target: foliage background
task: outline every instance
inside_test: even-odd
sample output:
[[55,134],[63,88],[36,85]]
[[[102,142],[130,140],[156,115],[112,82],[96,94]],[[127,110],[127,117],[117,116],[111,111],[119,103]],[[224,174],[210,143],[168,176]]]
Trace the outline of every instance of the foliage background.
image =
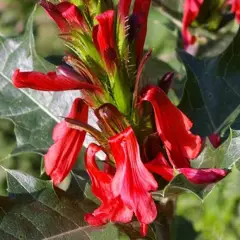
[[[174,234],[173,239],[178,240],[207,240],[211,239],[222,240],[220,239],[235,240],[240,239],[240,192],[239,188],[240,180],[240,173],[234,170],[229,176],[219,184],[215,188],[203,203],[191,194],[184,194],[178,198],[174,229]],[[177,58],[176,54],[173,50],[180,44],[178,28],[170,21],[159,7],[154,7],[151,11],[149,19],[149,28],[146,48],[153,48],[153,55],[154,59],[148,64],[147,68],[152,78],[157,79],[161,77],[165,72],[175,70],[180,74],[177,78],[182,79],[181,74],[184,74],[184,68]],[[0,119],[0,157],[1,165],[10,169],[18,169],[38,177],[40,173],[41,157],[35,154],[24,154],[17,156],[7,157],[15,147],[14,125],[8,120]],[[14,36],[18,35],[24,31],[25,22],[36,1],[32,0],[2,0],[0,4],[0,36]],[[59,62],[59,56],[63,55],[65,49],[62,43],[57,37],[58,31],[55,26],[40,8],[37,11],[35,25],[35,31],[37,51],[41,56],[46,57],[53,62]],[[220,38],[222,44],[212,44],[210,40],[207,47],[202,47],[199,52],[199,56],[212,56],[222,51],[226,45],[232,38],[231,33],[225,36],[223,32]],[[170,92],[171,99],[176,102],[178,101],[177,95],[181,94],[181,87],[184,81],[177,81],[174,87],[175,92]],[[6,179],[4,170],[0,170],[0,191],[1,195],[6,195]]]

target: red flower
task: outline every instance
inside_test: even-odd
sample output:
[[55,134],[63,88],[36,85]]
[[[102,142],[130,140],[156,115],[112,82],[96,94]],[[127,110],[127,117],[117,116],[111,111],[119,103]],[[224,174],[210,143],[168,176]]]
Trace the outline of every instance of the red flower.
[[147,25],[148,15],[151,3],[151,0],[135,0],[134,8],[133,11],[133,15],[137,17],[137,24],[139,27],[136,34],[136,55],[137,63],[139,64],[143,55],[144,45],[146,37],[147,31]]
[[113,71],[114,69],[114,65],[116,58],[115,43],[114,22],[114,12],[113,10],[109,10],[97,16],[96,18],[99,23],[98,25],[94,27],[93,32],[93,40],[96,48],[100,53],[108,69],[108,70]]
[[[202,142],[200,137],[191,133],[190,130],[192,126],[192,122],[175,106],[171,102],[161,88],[151,87],[143,94],[143,100],[148,101],[152,104],[154,111],[157,131],[165,147],[171,166],[161,152],[160,148],[155,145],[159,143],[156,135],[149,136],[145,143],[144,153],[147,160],[153,160],[145,164],[147,169],[160,175],[168,181],[172,180],[177,171],[185,175],[188,180],[196,184],[206,184],[218,181],[225,177],[230,172],[223,169],[217,169],[213,168],[209,169],[197,169],[191,168],[189,160],[197,157],[202,147]],[[149,146],[148,140],[153,148],[152,153],[148,154]]]
[[92,182],[92,191],[101,202],[101,206],[95,210],[92,214],[86,214],[85,219],[90,225],[97,226],[105,224],[110,221],[114,222],[125,223],[130,222],[133,215],[133,211],[124,204],[120,196],[115,197],[112,192],[111,183],[112,185],[112,176],[110,172],[106,172],[100,171],[96,164],[95,157],[96,153],[102,149],[95,144],[91,143],[87,149],[85,156],[85,165]]
[[14,73],[12,79],[13,77],[13,85],[18,88],[29,88],[37,90],[46,91],[61,91],[79,89],[93,90],[97,90],[100,91],[100,88],[95,85],[90,84],[82,81],[85,79],[79,75],[79,78],[70,78],[63,75],[59,75],[54,72],[50,72],[46,74],[45,74],[38,72],[21,72],[18,68]]
[[232,0],[228,1],[230,4],[232,4],[232,6],[231,10],[234,14],[235,12],[235,16],[239,24],[240,22],[240,1],[238,0]]
[[152,87],[144,92],[143,96],[142,101],[149,101],[152,105],[154,110],[156,127],[158,133],[166,148],[169,158],[169,160],[174,167],[190,167],[189,159],[193,159],[197,157],[202,147],[202,141],[200,136],[194,135],[190,132],[193,124],[178,108],[171,103],[164,91],[157,87]]
[[[47,174],[50,175],[55,185],[61,183],[68,174],[70,170],[71,170],[77,159],[77,157],[81,149],[86,135],[85,131],[75,130],[77,129],[68,128],[65,121],[63,121],[55,126],[53,133],[53,137],[54,143],[49,149],[46,155],[44,156],[45,168]],[[76,98],[74,102],[68,118],[70,118],[86,123],[88,118],[88,106],[80,98]]]
[[[128,24],[130,25],[129,33],[129,37],[130,41],[135,40],[136,50],[136,58],[137,64],[139,64],[143,55],[144,45],[146,37],[147,31],[147,23],[148,15],[151,3],[151,0],[135,0],[133,11],[133,14],[130,16]],[[118,7],[118,13],[121,19],[122,20],[126,20],[124,19],[128,16],[131,3],[131,0],[120,0]]]
[[153,160],[145,165],[146,168],[151,171],[157,174],[158,174],[168,181],[171,181],[174,177],[176,175],[176,171],[183,174],[190,182],[197,184],[207,184],[214,183],[224,178],[229,172],[230,171],[222,169],[216,168],[203,169],[185,168],[179,168],[175,169],[171,166],[169,164],[161,153],[159,153],[157,157]]
[[128,16],[131,3],[132,0],[120,0],[118,6],[118,13],[119,15],[123,20]]
[[145,236],[147,229],[147,224],[150,224],[156,218],[157,212],[155,204],[149,192],[157,189],[158,185],[157,183],[151,174],[145,167],[141,160],[139,146],[135,135],[132,128],[130,126],[122,132],[110,138],[109,141],[111,151],[116,163],[116,173],[113,179],[112,183],[112,187],[113,195],[116,197],[120,196],[126,206],[133,210],[142,226],[142,231]]
[[71,27],[76,28],[86,29],[86,24],[84,19],[79,9],[73,4],[67,1],[59,3],[60,4],[55,5],[50,2],[48,2],[45,0],[41,0],[40,3],[43,8],[44,6],[44,8],[49,15],[56,23],[61,31],[62,32],[69,32],[71,28]]
[[220,136],[214,133],[209,136],[208,137],[213,147],[215,148],[219,147],[221,143],[221,139]]
[[197,17],[200,10],[200,8],[204,0],[185,0],[184,7],[183,23],[182,30],[182,34],[184,43],[184,47],[185,49],[196,41],[196,37],[191,35],[190,30],[189,32],[188,28],[191,24],[196,18]]

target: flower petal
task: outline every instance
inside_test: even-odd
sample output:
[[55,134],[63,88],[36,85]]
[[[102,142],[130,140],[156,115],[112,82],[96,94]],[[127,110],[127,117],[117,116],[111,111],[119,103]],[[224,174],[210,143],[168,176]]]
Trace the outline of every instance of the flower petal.
[[41,6],[45,9],[48,14],[56,23],[61,31],[62,32],[69,32],[71,27],[77,28],[86,29],[86,24],[84,19],[79,9],[74,4],[65,1],[55,5],[45,0],[41,0],[40,2]]
[[114,26],[114,12],[113,10],[109,10],[97,16],[96,18],[99,23],[99,25],[95,26],[93,32],[93,40],[96,47],[99,50],[101,55],[105,62],[108,69],[112,71],[114,66],[114,63],[116,59],[115,45]]
[[149,101],[152,105],[154,110],[156,126],[158,133],[166,148],[168,155],[172,165],[178,168],[181,167],[190,167],[189,159],[196,158],[200,151],[202,146],[202,141],[200,137],[196,135],[194,135],[189,131],[192,126],[192,122],[175,106],[171,102],[168,98],[166,94],[160,88],[156,87],[152,87],[144,91],[142,101]]
[[214,133],[209,136],[208,137],[211,143],[214,148],[218,148],[221,144],[221,140],[220,136]]
[[240,1],[238,0],[229,0],[228,2],[232,4],[232,6],[231,10],[235,15],[235,16],[237,20],[239,24],[240,22]]
[[202,169],[184,168],[180,168],[179,171],[180,172],[185,175],[188,180],[196,184],[207,184],[214,183],[222,179],[226,176],[227,176],[230,171],[222,169],[213,168],[209,169]]
[[120,0],[118,6],[118,13],[120,17],[124,19],[128,16],[131,3],[131,0]]
[[83,29],[87,28],[86,27],[86,24],[84,18],[81,13],[77,6],[69,2],[62,2],[58,4],[57,3],[56,8],[68,22],[72,27],[79,27]]
[[62,32],[68,32],[70,28],[70,27],[67,21],[62,15],[54,4],[45,0],[40,0],[40,4],[46,11],[51,18],[55,21],[59,28]]
[[116,173],[113,179],[112,185],[112,189],[114,197],[120,196],[125,204],[134,211],[138,219],[141,223],[148,224],[152,222],[156,217],[157,212],[155,204],[153,200],[149,191],[156,190],[158,186],[157,183],[150,172],[145,168],[142,162],[140,157],[140,153],[138,143],[132,128],[129,127],[122,132],[110,138],[109,142],[112,153],[116,162]]
[[[53,134],[53,138],[55,142],[49,149],[46,155],[44,156],[45,168],[47,174],[50,175],[55,185],[60,183],[68,174],[70,170],[71,170],[77,159],[77,157],[81,149],[86,135],[85,131],[81,131],[74,129],[68,128],[65,122],[60,122],[54,129]],[[79,98],[74,101],[70,114],[69,113],[68,117],[76,119],[82,122],[87,122],[88,116],[88,106]]]
[[13,85],[18,88],[29,88],[37,90],[46,91],[61,91],[79,89],[93,90],[97,90],[100,91],[99,87],[96,86],[79,80],[66,77],[62,75],[58,75],[54,72],[50,72],[46,74],[44,74],[40,72],[21,72],[18,68],[14,73],[12,78],[13,80]]
[[[191,182],[197,184],[207,184],[214,183],[224,178],[230,172],[227,170],[215,168],[207,169],[181,168],[180,168],[176,170],[184,175]],[[161,153],[159,153],[158,157],[153,160],[145,165],[145,166],[148,170],[157,174],[164,178],[165,180],[170,181],[174,178],[174,169],[168,165],[166,164],[165,159]]]
[[102,203],[100,207],[95,210],[92,214],[85,215],[85,219],[90,225],[97,226],[103,225],[109,221],[116,222],[120,222],[125,223],[131,221],[133,213],[133,211],[128,208],[123,202],[120,197],[114,197],[112,193],[111,185],[112,181],[112,176],[105,172],[100,171],[96,164],[95,156],[97,152],[102,149],[98,145],[91,143],[87,149],[85,156],[85,165],[92,182],[92,192],[99,198]]
[[160,151],[159,153],[155,159],[151,161],[144,165],[150,171],[159,175],[165,179],[165,180],[170,181],[172,180],[174,176],[174,172],[173,168],[169,165],[164,157]]
[[184,7],[183,24],[182,29],[182,33],[184,44],[184,48],[186,49],[189,45],[193,44],[196,40],[196,39],[194,36],[193,37],[188,29],[188,28],[191,24],[196,18],[197,17],[200,10],[200,8],[204,0],[185,0]]
[[134,8],[133,10],[133,14],[138,18],[138,22],[140,25],[140,27],[137,33],[136,40],[136,56],[137,62],[138,64],[141,60],[143,54],[143,50],[146,36],[147,32],[147,25],[148,15],[151,3],[151,0],[135,0]]

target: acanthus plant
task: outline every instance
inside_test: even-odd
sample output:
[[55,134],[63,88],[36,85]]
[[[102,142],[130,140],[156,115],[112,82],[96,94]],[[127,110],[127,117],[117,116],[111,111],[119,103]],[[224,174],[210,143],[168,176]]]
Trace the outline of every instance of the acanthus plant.
[[[173,73],[167,73],[161,80],[158,86],[152,85],[146,81],[142,74],[146,61],[151,57],[151,50],[144,55],[144,46],[147,30],[147,21],[151,0],[135,0],[132,11],[130,10],[131,0],[120,0],[116,10],[112,1],[84,1],[79,7],[70,1],[62,1],[56,4],[43,0],[39,3],[59,27],[61,37],[72,51],[64,57],[65,63],[57,67],[56,71],[45,74],[38,72],[23,72],[17,69],[13,75],[13,85],[19,88],[29,88],[42,91],[56,91],[79,90],[81,94],[73,103],[71,111],[64,121],[56,125],[53,131],[54,144],[50,148],[44,157],[45,169],[55,185],[61,183],[67,176],[73,167],[82,148],[86,133],[92,135],[98,143],[90,143],[85,153],[85,166],[92,183],[92,191],[101,202],[100,207],[85,216],[85,220],[91,225],[98,226],[111,222],[118,223],[128,223],[136,216],[141,225],[141,234],[146,236],[148,227],[157,217],[156,203],[150,194],[164,187],[157,180],[159,176],[170,182],[179,173],[183,174],[189,181],[195,184],[210,184],[219,181],[228,174],[229,170],[216,168],[204,169],[193,169],[189,163],[196,158],[203,149],[205,139],[190,132],[194,123],[169,100],[167,94],[173,79]],[[88,125],[88,114],[89,108],[93,110],[97,119],[98,128]],[[96,154],[102,150],[105,154],[104,169],[100,169],[96,162]]]

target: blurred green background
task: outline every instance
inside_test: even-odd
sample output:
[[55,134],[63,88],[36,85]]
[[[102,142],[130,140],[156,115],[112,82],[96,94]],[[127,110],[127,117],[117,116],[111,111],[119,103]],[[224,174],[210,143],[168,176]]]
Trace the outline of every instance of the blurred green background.
[[[174,222],[174,240],[192,240],[196,239],[201,240],[235,240],[240,239],[240,173],[234,170],[228,177],[215,187],[213,191],[206,199],[203,203],[193,195],[189,194],[185,194],[180,196],[177,202],[176,215]],[[153,49],[153,55],[154,59],[148,65],[146,71],[150,72],[152,78],[158,79],[167,71],[174,71],[178,72],[176,78],[180,78],[184,71],[182,64],[178,61],[174,49],[181,43],[179,36],[179,30],[162,12],[160,8],[157,7],[152,9],[149,19],[149,29],[146,47]],[[8,168],[21,170],[36,176],[40,175],[41,156],[34,154],[25,154],[17,156],[7,157],[15,147],[14,125],[6,119],[0,119],[0,157],[1,165]],[[25,22],[36,1],[32,0],[1,0],[0,5],[0,37],[16,36],[22,33],[24,29]],[[65,50],[64,46],[57,36],[58,32],[57,28],[47,16],[41,8],[38,8],[36,16],[35,27],[36,45],[38,53],[44,57],[62,56]],[[230,41],[232,32],[231,31],[220,37],[220,44],[213,44],[209,41],[210,49],[203,46],[199,54],[202,56],[212,54],[216,54],[223,50],[224,46]],[[0,191],[1,195],[6,195],[6,185],[5,174],[0,168]],[[177,81],[174,87],[175,92],[178,92],[183,82]],[[178,101],[173,90],[170,94],[173,100]]]

